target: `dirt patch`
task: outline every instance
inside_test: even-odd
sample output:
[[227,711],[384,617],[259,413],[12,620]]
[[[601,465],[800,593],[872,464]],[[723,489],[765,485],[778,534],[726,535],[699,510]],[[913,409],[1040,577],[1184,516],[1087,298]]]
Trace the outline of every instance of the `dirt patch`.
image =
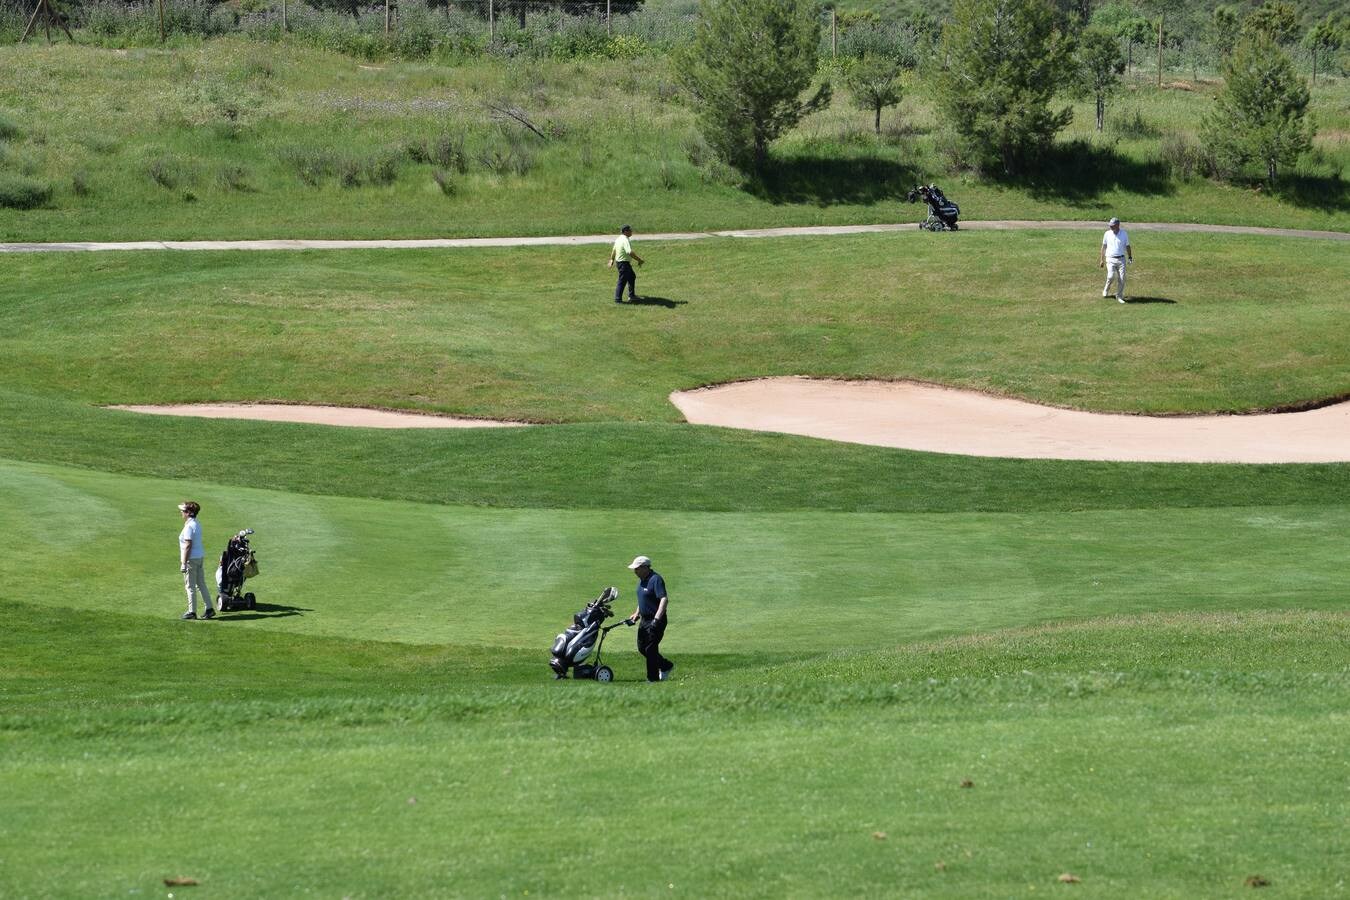
[[1162,417],[1096,413],[1056,408],[969,391],[905,382],[847,381],[787,377],[748,381],[671,394],[671,400],[691,423],[800,435],[853,443],[974,456],[1115,461],[1261,463],[1321,463],[1350,461],[1350,401],[1297,412],[1240,415]]
[[519,427],[528,423],[487,420],[363,408],[277,404],[193,404],[169,406],[113,406],[108,408],[147,414],[288,422],[337,426],[379,428],[460,428]]

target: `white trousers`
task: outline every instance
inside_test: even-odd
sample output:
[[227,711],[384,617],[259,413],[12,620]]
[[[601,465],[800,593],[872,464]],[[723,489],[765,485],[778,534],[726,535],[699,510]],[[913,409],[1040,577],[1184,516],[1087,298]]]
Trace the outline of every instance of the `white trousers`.
[[1111,287],[1113,279],[1118,281],[1118,286],[1115,295],[1118,299],[1123,299],[1125,295],[1126,275],[1126,257],[1109,257],[1105,259],[1107,275],[1103,291],[1103,297],[1111,294]]
[[187,611],[196,614],[196,594],[200,593],[204,603],[203,612],[213,607],[212,598],[208,588],[204,570],[204,558],[188,559],[187,569],[184,575],[184,582],[187,598]]

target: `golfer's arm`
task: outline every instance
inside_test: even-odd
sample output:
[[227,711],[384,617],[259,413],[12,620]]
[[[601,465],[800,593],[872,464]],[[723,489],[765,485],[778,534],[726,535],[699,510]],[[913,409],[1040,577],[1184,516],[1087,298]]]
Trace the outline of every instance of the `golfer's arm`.
[[644,264],[644,260],[639,256],[635,253],[630,252],[630,256],[639,264]]
[[185,543],[180,541],[180,566],[185,567],[188,562],[188,556],[190,548],[190,543]]
[[655,615],[655,619],[662,619],[665,617],[667,605],[667,597],[663,596],[660,599]]

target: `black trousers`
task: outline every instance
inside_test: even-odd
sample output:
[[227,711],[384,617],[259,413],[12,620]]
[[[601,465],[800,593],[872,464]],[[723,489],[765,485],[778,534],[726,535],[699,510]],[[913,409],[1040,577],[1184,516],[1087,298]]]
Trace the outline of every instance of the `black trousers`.
[[617,263],[618,273],[618,280],[615,290],[615,301],[617,302],[621,300],[625,284],[628,285],[629,300],[635,300],[636,274],[632,264],[626,261],[621,261]]
[[673,664],[660,654],[659,645],[664,636],[667,624],[666,619],[654,620],[642,619],[639,625],[637,636],[637,648],[639,653],[646,658],[647,681],[659,681],[661,673],[670,669]]

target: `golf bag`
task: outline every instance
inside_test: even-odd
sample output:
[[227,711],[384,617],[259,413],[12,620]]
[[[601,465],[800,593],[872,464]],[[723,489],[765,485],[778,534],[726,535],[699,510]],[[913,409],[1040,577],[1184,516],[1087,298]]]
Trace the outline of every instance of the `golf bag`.
[[248,536],[254,533],[252,529],[245,529],[230,538],[220,560],[216,575],[218,591],[218,606],[221,611],[229,611],[255,608],[255,594],[241,592],[248,578],[255,577],[259,572],[256,555],[249,545]]
[[600,664],[600,649],[606,633],[621,624],[633,624],[627,620],[602,628],[602,623],[614,615],[611,606],[619,594],[617,587],[609,587],[573,617],[573,624],[557,636],[552,646],[550,664],[556,679],[566,678],[568,669],[572,669],[575,678],[607,682],[612,680],[613,672],[609,667]]
[[929,211],[928,219],[919,223],[920,229],[933,231],[958,230],[959,206],[945,197],[942,191],[935,185],[921,185],[908,192],[906,199],[912,203],[922,199]]

